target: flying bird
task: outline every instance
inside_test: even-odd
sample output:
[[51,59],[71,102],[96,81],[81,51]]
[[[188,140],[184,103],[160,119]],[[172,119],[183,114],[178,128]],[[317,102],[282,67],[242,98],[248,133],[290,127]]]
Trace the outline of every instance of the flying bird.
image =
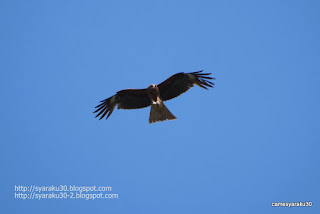
[[205,89],[208,87],[213,87],[214,83],[210,82],[211,79],[216,79],[209,76],[212,73],[201,73],[204,71],[202,69],[201,71],[189,73],[177,73],[158,85],[152,84],[145,89],[127,89],[119,91],[114,95],[104,100],[100,101],[102,103],[94,107],[98,109],[93,113],[99,113],[95,116],[97,117],[101,115],[100,120],[107,115],[106,120],[111,115],[116,106],[118,106],[118,109],[137,109],[147,107],[151,105],[151,109],[149,119],[149,124],[154,123],[159,121],[172,120],[177,119],[166,107],[163,102],[174,98],[189,90],[194,84],[199,86]]

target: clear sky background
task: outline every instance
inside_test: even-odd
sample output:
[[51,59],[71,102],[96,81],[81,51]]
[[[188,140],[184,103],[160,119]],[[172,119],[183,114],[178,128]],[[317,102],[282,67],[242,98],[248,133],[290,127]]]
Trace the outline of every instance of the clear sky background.
[[[0,139],[2,147],[0,151],[1,173],[1,213],[284,213],[320,213],[320,166],[320,101],[319,97],[320,67],[320,1],[273,0],[263,1],[181,1],[174,0],[152,1],[26,1],[2,0],[0,4],[0,55],[1,107]],[[109,119],[99,121],[92,112],[99,101],[114,95],[117,91],[128,88],[144,88],[153,83],[158,84],[177,72],[193,72],[204,69],[216,78],[215,88],[208,90],[196,87],[177,98],[165,103],[178,120],[148,125],[149,108],[137,110],[115,110]],[[119,195],[118,199],[98,199],[94,200],[72,199],[24,200],[14,198],[14,185],[33,185],[112,186],[112,192]],[[272,202],[300,202],[313,201],[313,208],[270,207]]]

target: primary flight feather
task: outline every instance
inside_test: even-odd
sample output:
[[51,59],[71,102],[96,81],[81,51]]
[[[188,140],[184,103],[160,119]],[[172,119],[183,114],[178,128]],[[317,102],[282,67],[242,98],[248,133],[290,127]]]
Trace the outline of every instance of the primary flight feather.
[[106,119],[111,115],[116,106],[118,106],[118,109],[135,109],[147,107],[151,105],[150,117],[149,118],[149,123],[161,121],[177,119],[166,107],[163,102],[174,98],[185,92],[191,88],[194,84],[199,86],[205,89],[208,87],[213,87],[214,83],[213,83],[208,80],[216,79],[209,76],[212,73],[201,73],[204,71],[197,71],[199,72],[185,73],[177,73],[158,85],[152,84],[148,88],[144,89],[127,89],[119,91],[113,96],[99,102],[102,103],[95,107],[97,110],[93,113],[97,113],[96,117],[100,116],[100,120],[107,115]]

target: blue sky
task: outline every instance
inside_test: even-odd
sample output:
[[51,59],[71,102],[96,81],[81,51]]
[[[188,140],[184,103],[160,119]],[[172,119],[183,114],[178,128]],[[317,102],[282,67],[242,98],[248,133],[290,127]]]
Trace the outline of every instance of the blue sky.
[[[320,101],[319,97],[320,63],[319,1],[131,1],[5,1],[0,2],[0,18],[1,121],[0,125],[2,149],[0,150],[2,178],[1,208],[8,213],[97,213],[307,213],[319,213],[320,147]],[[114,95],[117,91],[128,88],[144,88],[153,83],[158,84],[177,72],[193,72],[204,69],[216,78],[215,88],[208,90],[196,87],[177,98],[165,103],[178,120],[148,125],[149,108],[137,110],[115,110],[108,120],[96,120],[92,112],[99,101]],[[112,186],[112,192],[119,195],[119,199],[98,199],[94,200],[64,199],[23,200],[14,198],[14,185],[39,185]],[[311,201],[314,206],[307,208],[270,207],[272,202],[300,202]]]

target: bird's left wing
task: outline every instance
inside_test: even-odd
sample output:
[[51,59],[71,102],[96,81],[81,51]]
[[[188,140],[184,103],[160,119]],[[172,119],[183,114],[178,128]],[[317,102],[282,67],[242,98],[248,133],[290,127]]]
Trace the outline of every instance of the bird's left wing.
[[176,97],[190,89],[195,84],[205,89],[207,89],[207,87],[213,87],[214,83],[213,83],[208,80],[214,79],[216,78],[209,77],[210,73],[200,73],[203,71],[197,71],[199,72],[187,73],[177,73],[158,85],[158,86],[162,100],[165,101]]
[[143,108],[148,106],[152,104],[147,93],[147,89],[125,89],[127,90],[122,90],[117,92],[114,96],[107,98],[109,99],[102,100],[100,105],[99,105],[94,108],[98,108],[94,113],[99,113],[95,116],[97,117],[101,115],[100,120],[108,113],[106,120],[111,115],[115,107],[118,105],[118,109],[134,109]]

